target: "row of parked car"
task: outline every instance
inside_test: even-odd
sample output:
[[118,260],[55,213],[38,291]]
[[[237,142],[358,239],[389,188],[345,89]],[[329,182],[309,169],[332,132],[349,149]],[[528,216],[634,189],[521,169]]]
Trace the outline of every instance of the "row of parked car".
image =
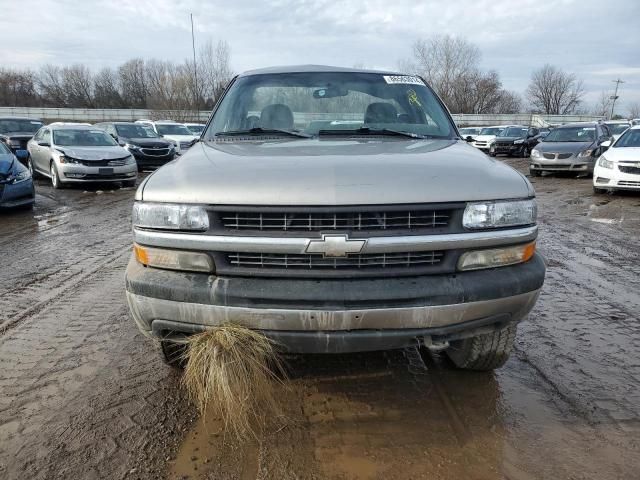
[[0,119],[0,207],[32,207],[35,200],[35,190],[32,178],[39,175],[50,178],[54,188],[58,189],[75,183],[90,182],[116,182],[128,187],[135,186],[138,172],[161,166],[188,150],[197,140],[206,125],[193,123],[183,124],[168,120],[156,121],[143,119],[132,122],[105,122],[94,124],[57,122],[45,125],[42,121],[28,118],[7,117]]
[[618,190],[640,190],[640,119],[573,123],[547,128],[536,128],[519,125],[508,125],[485,127],[469,127],[460,129],[461,135],[471,144],[491,156],[504,155],[529,158],[529,169],[532,176],[539,176],[546,172],[574,172],[582,176],[592,176],[595,193]]

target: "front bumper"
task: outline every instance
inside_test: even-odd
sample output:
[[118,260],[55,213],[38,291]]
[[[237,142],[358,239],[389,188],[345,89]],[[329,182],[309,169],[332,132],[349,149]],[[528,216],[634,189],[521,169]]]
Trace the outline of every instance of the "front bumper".
[[621,172],[617,165],[612,169],[607,169],[600,166],[596,165],[594,169],[593,178],[593,183],[594,187],[603,189],[640,190],[640,174],[633,174]]
[[559,159],[553,160],[542,158],[538,158],[530,157],[530,170],[537,171],[558,171],[581,172],[593,172],[595,163],[595,158],[584,158],[584,159],[573,156],[567,159]]
[[128,165],[109,167],[95,167],[76,164],[63,164],[56,162],[61,181],[65,183],[102,182],[119,182],[131,180],[135,180],[137,176],[138,172],[136,163]]
[[175,150],[169,154],[164,156],[148,155],[140,151],[130,150],[130,152],[134,157],[139,168],[158,168],[173,160],[176,156],[176,152]]
[[127,298],[132,315],[141,331],[148,336],[163,338],[202,331],[209,327],[231,322],[258,330],[279,342],[290,351],[304,353],[318,352],[325,353],[376,350],[405,347],[425,337],[449,340],[466,337],[522,320],[534,306],[544,279],[545,267],[541,256],[537,255],[525,264],[488,270],[442,275],[364,279],[283,279],[228,277],[169,271],[143,267],[132,258],[126,272]]
[[32,180],[27,180],[14,184],[0,184],[0,208],[11,208],[25,206],[33,204],[35,200],[35,190]]

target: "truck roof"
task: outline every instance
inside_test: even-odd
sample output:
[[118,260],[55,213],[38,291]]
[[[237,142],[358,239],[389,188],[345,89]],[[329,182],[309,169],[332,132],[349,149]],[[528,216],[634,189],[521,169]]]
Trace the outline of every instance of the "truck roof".
[[277,66],[246,71],[239,75],[240,77],[265,74],[303,73],[326,73],[330,72],[343,73],[372,73],[390,75],[409,75],[405,73],[394,71],[376,70],[342,67],[318,65],[309,65]]

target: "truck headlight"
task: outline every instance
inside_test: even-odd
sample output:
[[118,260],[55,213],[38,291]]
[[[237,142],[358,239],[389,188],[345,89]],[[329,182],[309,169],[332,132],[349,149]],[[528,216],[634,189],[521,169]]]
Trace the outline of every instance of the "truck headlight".
[[531,157],[534,158],[540,158],[542,156],[540,152],[539,151],[534,149],[534,150],[531,151]]
[[537,207],[535,199],[528,199],[524,200],[468,203],[463,214],[463,226],[470,229],[491,228],[495,228],[535,224],[537,215]]
[[209,227],[209,218],[206,210],[199,206],[171,204],[137,202],[134,203],[132,219],[134,227],[157,229],[202,231],[206,231]]
[[606,158],[605,156],[601,156],[598,161],[598,165],[603,168],[608,169],[613,169],[614,167],[614,162],[611,161],[607,159]]
[[188,271],[212,273],[214,270],[214,265],[212,259],[205,253],[185,251],[154,248],[134,244],[134,253],[137,261],[146,266],[165,269],[184,271]]
[[492,268],[523,263],[531,259],[535,253],[536,247],[535,241],[527,244],[515,246],[466,252],[460,256],[458,263],[458,270],[465,271]]

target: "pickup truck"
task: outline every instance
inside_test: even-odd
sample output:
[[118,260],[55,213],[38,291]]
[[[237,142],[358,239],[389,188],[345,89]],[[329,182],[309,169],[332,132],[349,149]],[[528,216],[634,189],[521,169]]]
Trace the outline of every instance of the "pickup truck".
[[217,104],[200,140],[183,156],[152,173],[138,187],[133,208],[133,254],[126,272],[126,293],[132,317],[145,335],[160,340],[165,361],[175,364],[182,345],[174,340],[228,322],[244,325],[276,340],[286,352],[332,353],[383,350],[418,345],[445,353],[458,368],[487,371],[501,366],[510,355],[518,322],[525,319],[537,300],[545,276],[545,264],[536,250],[536,205],[534,189],[525,176],[465,143],[443,103],[421,77],[401,73],[306,65],[249,71],[234,78]]

